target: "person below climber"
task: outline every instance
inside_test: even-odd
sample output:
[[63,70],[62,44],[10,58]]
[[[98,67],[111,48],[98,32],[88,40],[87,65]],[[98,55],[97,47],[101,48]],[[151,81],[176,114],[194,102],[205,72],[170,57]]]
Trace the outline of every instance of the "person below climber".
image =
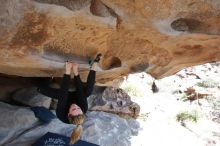
[[[82,132],[82,128],[81,124],[83,123],[84,119],[84,114],[87,112],[88,108],[87,97],[90,96],[93,90],[93,87],[95,83],[95,79],[97,66],[101,58],[101,54],[98,54],[94,60],[91,65],[89,74],[88,75],[86,85],[84,86],[80,78],[78,71],[78,64],[76,63],[66,62],[65,65],[66,70],[61,83],[60,89],[55,89],[48,86],[38,87],[38,92],[52,98],[58,99],[58,102],[56,110],[56,114],[59,119],[64,123],[73,124],[77,125],[77,128],[73,130],[72,134],[71,135],[71,144],[75,143],[80,137],[80,136]],[[69,85],[71,76],[71,72],[73,72],[74,76],[74,81],[76,89],[76,91],[70,92],[69,89]]]

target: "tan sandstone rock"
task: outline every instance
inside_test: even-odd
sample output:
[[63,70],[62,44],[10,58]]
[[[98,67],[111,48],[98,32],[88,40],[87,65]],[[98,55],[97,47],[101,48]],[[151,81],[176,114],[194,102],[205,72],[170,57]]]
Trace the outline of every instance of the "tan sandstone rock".
[[157,78],[161,78],[173,74],[183,68],[194,65],[220,60],[220,0],[214,0],[130,0],[15,0],[2,0],[0,7],[0,73],[11,75],[39,77],[42,76],[63,76],[64,61],[68,60],[72,60],[80,63],[80,72],[84,81],[87,75],[89,66],[88,63],[97,53],[103,53],[103,58],[100,63],[100,70],[97,74],[97,83],[103,84],[107,84],[130,73],[145,71]]

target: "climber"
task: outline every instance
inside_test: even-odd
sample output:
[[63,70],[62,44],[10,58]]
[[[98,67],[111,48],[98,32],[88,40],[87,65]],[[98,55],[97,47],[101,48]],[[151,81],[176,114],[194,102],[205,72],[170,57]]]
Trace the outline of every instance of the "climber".
[[[97,66],[101,58],[101,54],[98,54],[92,63],[90,69],[90,71],[87,78],[87,82],[85,86],[83,84],[80,78],[78,71],[78,64],[76,63],[66,62],[65,65],[66,70],[61,83],[60,89],[54,89],[48,86],[44,86],[38,87],[38,92],[39,92],[49,97],[53,98],[58,99],[58,102],[56,110],[56,114],[59,119],[63,122],[65,123],[69,123],[77,125],[76,129],[74,129],[71,135],[71,144],[75,143],[80,137],[80,136],[82,132],[82,128],[81,124],[83,123],[84,119],[84,115],[83,115],[88,109],[87,97],[92,93],[94,84],[95,84],[95,79],[97,68]],[[76,91],[72,92],[68,91],[69,89],[69,84],[71,76],[71,72],[73,72],[74,76],[74,81],[76,89]]]

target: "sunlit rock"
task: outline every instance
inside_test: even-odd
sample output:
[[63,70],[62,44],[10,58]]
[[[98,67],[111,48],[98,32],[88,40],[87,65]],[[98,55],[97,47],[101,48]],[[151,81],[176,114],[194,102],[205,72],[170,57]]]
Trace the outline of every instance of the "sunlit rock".
[[159,1],[143,0],[134,1],[122,0],[113,1],[111,0],[76,0],[72,1],[60,0],[6,0],[1,2],[0,9],[0,55],[1,59],[0,64],[0,73],[12,75],[39,77],[46,76],[62,76],[64,69],[64,61],[71,60],[80,63],[80,74],[85,81],[89,67],[89,62],[98,53],[102,53],[103,55],[97,75],[97,83],[102,84],[110,84],[113,80],[117,80],[130,73],[146,71],[156,78],[160,78],[171,75],[185,67],[220,60],[220,19],[219,15],[220,7],[220,1],[216,0],[208,0],[204,1],[200,0],[163,0]]

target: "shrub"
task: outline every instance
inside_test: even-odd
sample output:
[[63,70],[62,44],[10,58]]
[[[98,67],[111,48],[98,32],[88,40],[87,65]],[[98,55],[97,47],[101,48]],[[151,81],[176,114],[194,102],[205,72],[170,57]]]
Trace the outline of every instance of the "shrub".
[[197,86],[207,88],[214,88],[218,86],[220,84],[218,82],[212,79],[206,79],[202,81],[197,83]]
[[198,111],[194,110],[190,112],[188,111],[182,112],[178,114],[177,113],[176,119],[177,121],[183,123],[187,121],[191,121],[196,123],[199,119],[199,116]]
[[220,97],[209,96],[207,97],[206,98],[207,102],[209,103],[214,110],[220,110]]
[[127,83],[123,85],[119,88],[123,88],[121,89],[126,90],[124,91],[128,93],[127,94],[131,95],[129,96],[143,97],[144,96],[142,91],[140,91],[142,90],[138,88],[138,87],[131,83]]

